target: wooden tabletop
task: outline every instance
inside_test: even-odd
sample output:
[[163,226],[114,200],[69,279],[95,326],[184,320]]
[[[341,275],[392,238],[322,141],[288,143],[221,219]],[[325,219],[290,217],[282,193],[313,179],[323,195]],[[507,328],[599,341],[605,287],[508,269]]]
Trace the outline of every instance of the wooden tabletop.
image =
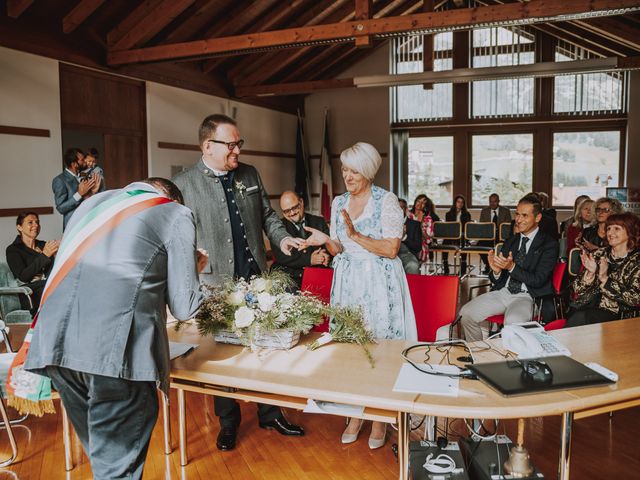
[[[360,347],[348,344],[329,344],[311,352],[306,347],[318,334],[311,334],[303,338],[300,344],[288,351],[275,351],[259,354],[238,346],[217,343],[210,337],[200,337],[194,325],[189,325],[177,333],[169,326],[169,340],[201,344],[197,350],[186,357],[175,360],[172,365],[171,378],[296,397],[343,403],[381,409],[459,418],[509,418],[545,416],[578,411],[609,404],[640,398],[640,358],[636,344],[640,336],[640,318],[552,332],[556,337],[571,350],[573,359],[583,362],[596,362],[617,373],[621,379],[612,385],[505,398],[479,381],[461,380],[459,397],[433,396],[393,392],[392,389],[403,361],[399,352],[412,343],[398,340],[383,340],[371,347],[376,366],[372,369]],[[477,361],[496,361],[502,358],[492,351],[475,353]]]

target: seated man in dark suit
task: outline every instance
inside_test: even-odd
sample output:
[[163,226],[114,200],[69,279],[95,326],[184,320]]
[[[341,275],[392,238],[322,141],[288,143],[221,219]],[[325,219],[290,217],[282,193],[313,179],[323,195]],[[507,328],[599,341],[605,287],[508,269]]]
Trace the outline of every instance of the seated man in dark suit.
[[[280,204],[284,217],[283,223],[288,233],[295,238],[307,238],[308,234],[304,229],[305,226],[315,228],[329,235],[329,229],[325,221],[322,217],[310,214],[305,212],[304,200],[292,191],[284,191],[280,198]],[[328,252],[323,248],[309,248],[299,251],[294,249],[290,255],[285,255],[277,246],[272,245],[275,261],[273,268],[279,269],[289,274],[299,290],[301,286],[303,271],[304,267],[315,266],[328,266],[331,258]]]
[[555,264],[558,258],[559,246],[556,240],[542,231],[539,226],[542,216],[542,209],[537,197],[528,195],[520,200],[517,206],[515,218],[515,234],[504,242],[500,252],[496,255],[491,251],[488,257],[491,272],[489,276],[492,283],[491,291],[476,297],[461,308],[460,313],[462,326],[467,341],[481,340],[483,336],[483,326],[487,325],[486,318],[493,315],[505,314],[504,324],[522,323],[531,319],[534,298],[553,294],[552,275]]
[[[511,214],[509,209],[499,204],[500,200],[498,193],[492,193],[489,198],[489,206],[483,207],[481,211],[479,221],[482,222],[493,222],[495,225],[495,237],[494,241],[479,241],[478,246],[495,246],[497,239],[499,239],[499,229],[501,224],[507,222],[511,222]],[[480,255],[480,257],[485,266],[485,274],[489,274],[490,269],[488,262],[487,255]]]

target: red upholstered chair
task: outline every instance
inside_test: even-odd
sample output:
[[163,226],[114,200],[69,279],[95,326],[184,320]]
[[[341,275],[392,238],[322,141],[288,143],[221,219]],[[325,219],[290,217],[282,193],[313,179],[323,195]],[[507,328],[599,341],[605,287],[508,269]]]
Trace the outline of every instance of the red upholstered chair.
[[408,285],[416,319],[418,340],[431,342],[436,340],[436,331],[442,326],[453,323],[456,318],[459,287],[460,280],[458,276],[434,276],[407,274]]
[[[303,273],[301,286],[301,290],[309,292],[317,296],[327,303],[330,303],[330,295],[333,276],[333,268],[309,267],[305,267]],[[313,328],[313,331],[322,332],[327,332],[329,328],[328,319],[324,319],[326,320],[320,325]]]

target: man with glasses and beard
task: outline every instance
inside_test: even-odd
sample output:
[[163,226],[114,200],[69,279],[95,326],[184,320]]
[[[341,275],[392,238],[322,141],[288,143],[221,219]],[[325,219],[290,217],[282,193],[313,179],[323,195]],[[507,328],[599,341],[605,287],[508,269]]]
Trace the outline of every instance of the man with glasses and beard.
[[[210,252],[209,262],[200,275],[201,282],[218,285],[232,278],[243,278],[247,280],[267,269],[266,253],[263,237],[264,231],[272,246],[277,246],[287,255],[302,244],[302,240],[290,236],[271,205],[259,174],[253,166],[238,162],[244,142],[234,119],[224,115],[214,114],[205,118],[199,129],[199,141],[202,157],[197,163],[174,178],[174,182],[183,193],[185,203],[195,214],[197,229],[197,239],[199,246]],[[221,426],[216,445],[219,450],[226,451],[235,448],[237,432],[241,419],[240,407],[235,400],[222,397],[214,397],[215,414],[219,417]],[[267,429],[274,429],[283,435],[304,435],[303,429],[287,422],[279,408],[271,405],[258,404],[259,427]]]
[[[304,200],[296,193],[292,191],[284,191],[280,198],[280,206],[283,212],[285,229],[293,237],[306,239],[309,233],[304,230],[305,226],[315,228],[329,235],[329,229],[323,217],[310,214],[305,212]],[[275,258],[274,268],[281,270],[289,274],[299,290],[301,286],[303,271],[304,267],[315,266],[328,266],[331,259],[330,254],[323,248],[309,248],[299,251],[293,251],[290,256],[285,254],[275,245],[273,251]]]

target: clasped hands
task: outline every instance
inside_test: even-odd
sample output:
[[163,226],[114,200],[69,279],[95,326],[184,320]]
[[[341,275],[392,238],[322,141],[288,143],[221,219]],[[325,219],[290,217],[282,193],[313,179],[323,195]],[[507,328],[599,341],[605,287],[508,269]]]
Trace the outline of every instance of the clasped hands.
[[488,254],[488,263],[494,274],[494,276],[499,276],[503,270],[510,271],[515,265],[512,253],[511,251],[507,257],[506,257],[500,252],[496,255],[492,249]]
[[595,259],[591,253],[583,249],[581,249],[580,257],[583,265],[587,272],[585,280],[589,283],[596,277],[596,271],[598,271],[598,279],[602,285],[608,280],[608,262],[607,258],[603,256],[598,260]]
[[89,178],[81,180],[78,186],[77,193],[83,197],[88,195],[92,195],[98,192],[102,180],[102,176],[100,174],[94,173]]

